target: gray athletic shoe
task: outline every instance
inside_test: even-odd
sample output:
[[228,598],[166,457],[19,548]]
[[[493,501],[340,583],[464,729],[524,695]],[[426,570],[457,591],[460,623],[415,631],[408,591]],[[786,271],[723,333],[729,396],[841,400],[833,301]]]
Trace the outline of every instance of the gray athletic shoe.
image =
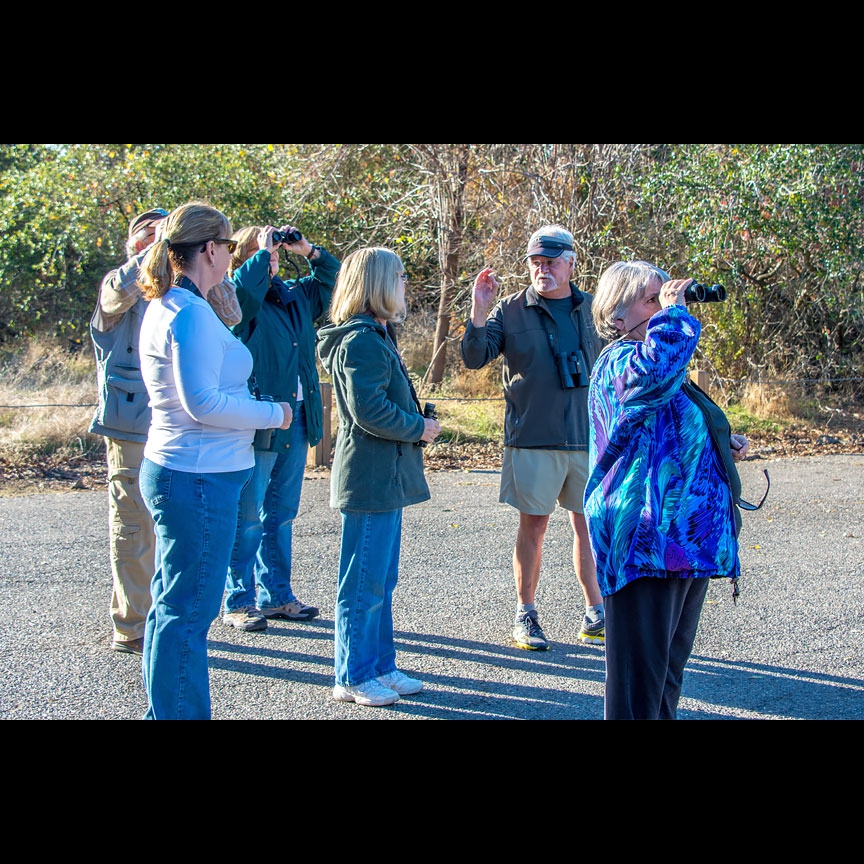
[[539,623],[537,611],[533,610],[520,616],[513,628],[512,637],[518,648],[529,650],[545,651],[549,649],[549,644]]
[[267,621],[263,614],[255,607],[248,607],[231,612],[225,613],[222,618],[224,625],[244,631],[261,631],[267,629]]

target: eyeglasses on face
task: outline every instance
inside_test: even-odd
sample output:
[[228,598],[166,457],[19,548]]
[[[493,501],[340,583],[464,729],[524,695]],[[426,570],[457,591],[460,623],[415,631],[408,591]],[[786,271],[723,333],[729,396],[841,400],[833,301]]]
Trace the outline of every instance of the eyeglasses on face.
[[409,280],[408,274],[404,272],[400,274],[400,278],[401,278],[403,282],[407,283]]
[[238,241],[233,240],[229,239],[215,239],[212,241],[218,245],[227,245],[229,253],[233,255],[236,250],[238,245]]

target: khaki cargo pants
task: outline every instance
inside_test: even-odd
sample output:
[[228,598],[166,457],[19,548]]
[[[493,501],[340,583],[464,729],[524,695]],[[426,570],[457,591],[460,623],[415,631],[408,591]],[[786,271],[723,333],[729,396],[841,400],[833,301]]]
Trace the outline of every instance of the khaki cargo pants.
[[114,630],[114,641],[123,642],[143,638],[146,619],[151,603],[150,588],[155,566],[155,537],[152,519],[140,494],[138,477],[145,444],[106,438],[108,475],[110,552],[113,583],[113,591],[110,612]]

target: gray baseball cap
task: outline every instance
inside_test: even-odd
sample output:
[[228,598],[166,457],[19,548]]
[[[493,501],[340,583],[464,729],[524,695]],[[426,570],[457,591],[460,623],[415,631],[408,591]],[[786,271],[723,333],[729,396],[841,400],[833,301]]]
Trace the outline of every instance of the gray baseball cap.
[[559,239],[546,236],[541,236],[536,238],[530,243],[526,254],[524,260],[534,256],[541,256],[549,258],[556,258],[561,256],[564,251],[574,251],[573,246],[565,241]]
[[134,219],[129,228],[128,236],[131,238],[142,229],[158,222],[170,215],[168,211],[161,208],[154,208],[139,215]]

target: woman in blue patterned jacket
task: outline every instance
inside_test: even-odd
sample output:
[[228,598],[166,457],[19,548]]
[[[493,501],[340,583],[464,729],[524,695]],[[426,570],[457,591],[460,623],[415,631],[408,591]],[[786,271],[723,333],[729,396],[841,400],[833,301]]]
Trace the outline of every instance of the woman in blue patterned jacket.
[[688,366],[700,339],[701,323],[687,311],[683,294],[693,279],[672,280],[662,269],[643,261],[613,263],[601,276],[591,309],[599,335],[615,340],[602,351],[593,369],[589,391],[590,436],[589,477],[585,495],[585,513],[606,613],[606,674],[604,712],[605,719],[676,719],[685,667],[691,653],[710,578],[738,579],[740,571],[738,539],[740,482],[733,463],[745,458],[749,445],[745,437],[731,434],[724,413],[706,397],[698,406],[688,382]]

